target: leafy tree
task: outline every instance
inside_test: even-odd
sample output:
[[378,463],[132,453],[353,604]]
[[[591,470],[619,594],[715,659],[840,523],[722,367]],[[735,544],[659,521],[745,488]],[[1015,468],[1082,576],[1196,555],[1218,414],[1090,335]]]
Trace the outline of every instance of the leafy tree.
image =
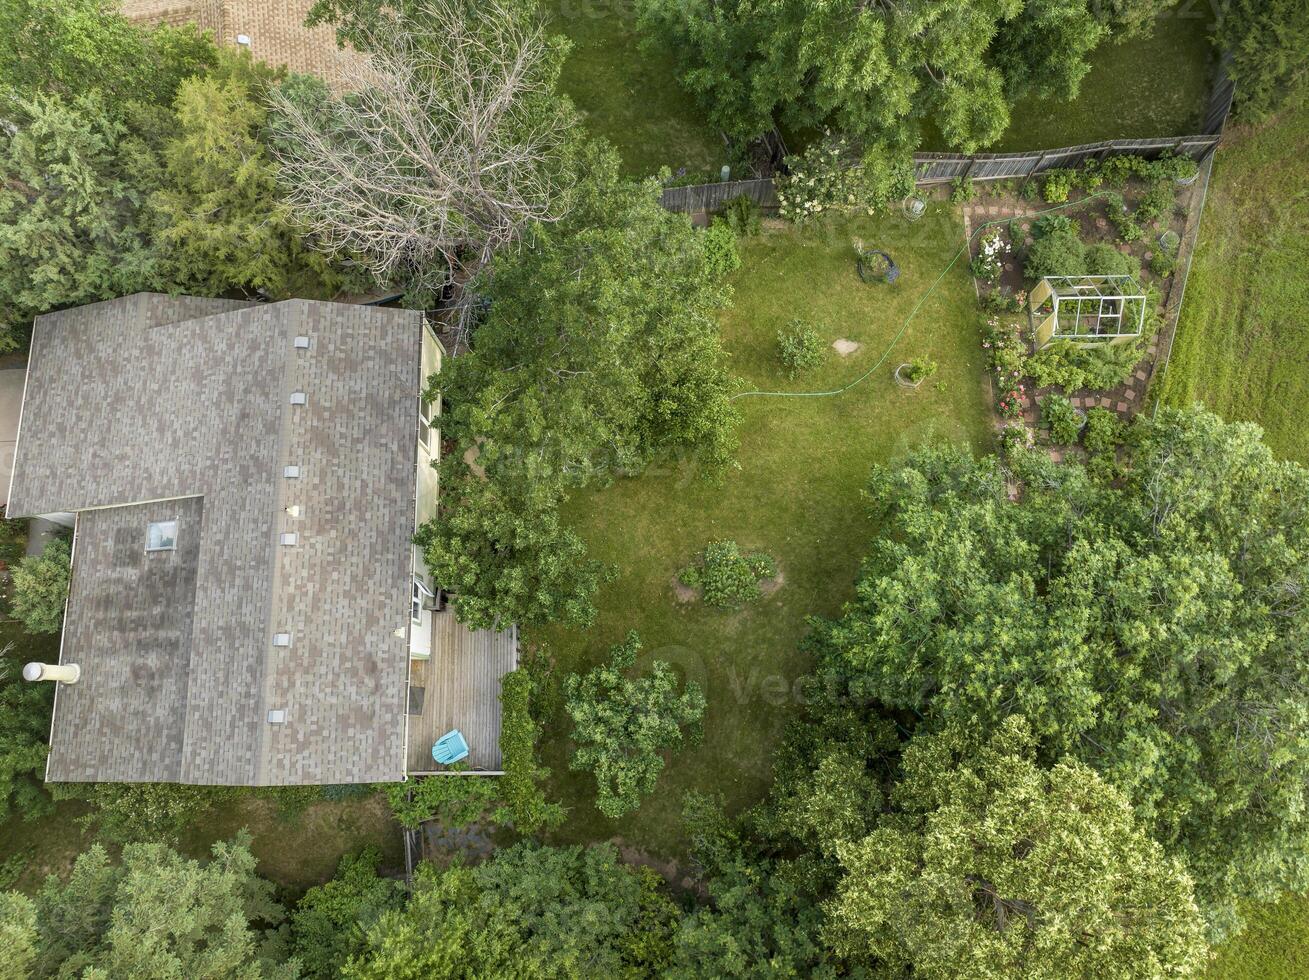
[[903,754],[903,778],[892,795],[896,808],[868,836],[839,845],[837,853],[846,872],[830,907],[837,948],[853,959],[877,961],[882,969],[922,977],[996,976],[1057,977],[1101,975],[1163,978],[1190,973],[1205,960],[1203,926],[1186,873],[1136,822],[1127,799],[1083,764],[1065,760],[1046,770],[1034,763],[1034,739],[1022,718],[1010,717],[980,749],[970,732],[957,728],[913,739]]
[[41,555],[25,557],[12,569],[13,592],[10,613],[22,623],[25,629],[33,633],[58,633],[62,626],[70,578],[71,546],[67,538],[55,537],[48,542]]
[[28,976],[37,956],[38,942],[36,907],[32,900],[18,892],[0,892],[0,976],[14,980],[23,980]]
[[1237,84],[1236,97],[1239,114],[1255,119],[1263,118],[1280,106],[1309,68],[1309,7],[1300,0],[1230,0],[1223,8],[1214,35],[1216,46],[1232,54],[1230,74]]
[[419,532],[429,569],[456,597],[457,615],[472,626],[556,621],[588,625],[595,614],[591,598],[605,571],[587,558],[581,540],[560,521],[558,510],[570,487],[606,480],[664,458],[690,452],[714,469],[726,464],[734,447],[735,413],[728,402],[731,384],[714,314],[728,293],[712,269],[704,235],[658,205],[656,183],[621,179],[613,151],[590,146],[563,222],[535,225],[521,248],[502,252],[476,288],[490,303],[472,337],[472,351],[450,361],[438,380],[447,405],[442,433],[461,447],[442,460],[442,510]]
[[458,865],[442,870],[424,864],[415,876],[414,894],[405,908],[385,913],[368,932],[365,951],[351,959],[341,974],[354,980],[416,980],[433,977],[528,976],[636,976],[656,974],[665,963],[678,911],[662,892],[660,879],[649,870],[622,867],[612,846],[553,848],[522,843],[495,852],[488,860],[472,869]]
[[294,955],[305,977],[334,980],[348,960],[365,952],[365,934],[383,914],[402,905],[403,887],[400,882],[379,877],[376,869],[381,856],[375,848],[342,857],[335,877],[324,884],[310,888],[300,900],[291,916]]
[[30,98],[41,93],[71,98],[97,91],[111,108],[139,104],[169,105],[182,81],[211,67],[217,52],[211,39],[200,34],[193,26],[145,28],[130,22],[118,12],[119,4],[106,0],[0,0],[0,74],[6,98]]
[[675,56],[682,84],[702,103],[712,122],[737,139],[750,139],[780,125],[794,130],[829,126],[857,140],[884,141],[902,148],[916,146],[921,120],[931,119],[950,144],[968,153],[997,139],[1009,124],[1009,100],[1029,91],[1071,97],[1086,69],[1085,57],[1104,32],[1088,13],[1086,0],[902,0],[895,2],[780,0],[766,4],[741,0],[639,0],[642,25]]
[[331,297],[344,283],[344,277],[325,255],[309,246],[304,229],[283,205],[277,181],[278,169],[266,145],[267,99],[279,76],[246,52],[223,50],[214,72],[182,82],[175,102],[176,132],[163,147],[163,186],[151,197],[162,226],[154,244],[160,253],[161,274],[175,289],[214,296],[235,289],[272,297]]
[[150,191],[158,184],[159,162],[150,131],[155,122],[139,113],[130,124],[97,91],[69,98],[41,95],[20,99],[12,108],[6,127],[0,127],[0,328],[0,349],[17,345],[13,330],[38,312],[105,299],[148,288],[156,279],[156,256],[151,247],[152,217],[147,203]]
[[1089,6],[1096,19],[1110,29],[1115,40],[1152,33],[1159,17],[1178,5],[1179,0],[1095,0]]
[[1057,466],[1038,454],[1015,456],[1010,464],[1021,493],[1011,500],[999,465],[955,449],[935,448],[915,452],[903,466],[875,469],[868,493],[884,532],[863,566],[856,600],[839,620],[819,627],[816,641],[826,668],[855,679],[862,696],[925,715],[931,725],[961,724],[995,732],[1009,714],[1023,713],[1051,759],[1067,753],[1090,765],[1131,799],[1141,820],[1170,851],[1184,858],[1215,935],[1234,926],[1236,898],[1259,900],[1309,887],[1304,795],[1309,775],[1309,726],[1296,693],[1309,684],[1309,520],[1309,469],[1273,457],[1253,424],[1226,424],[1209,413],[1161,410],[1153,423],[1140,423],[1124,483],[1091,480],[1080,465]]
[[50,877],[36,899],[36,976],[181,976],[199,978],[294,978],[295,964],[284,964],[283,951],[272,931],[284,918],[284,911],[272,898],[272,884],[257,878],[248,835],[241,834],[233,841],[214,844],[212,860],[207,863],[185,858],[162,844],[134,844],[123,848],[121,864],[111,864],[107,852],[98,844],[78,857],[67,880]]
[[47,755],[53,685],[27,683],[21,679],[21,661],[28,658],[29,649],[17,650],[14,643],[8,643],[0,651],[0,822],[16,812],[28,820],[46,816],[51,810],[51,801],[43,781]]
[[661,751],[680,747],[684,742],[683,726],[694,726],[690,737],[697,741],[706,700],[699,686],[689,680],[679,695],[676,673],[668,663],[654,660],[648,675],[633,679],[624,675],[634,664],[641,645],[637,634],[631,631],[623,643],[612,648],[609,662],[583,675],[572,675],[565,680],[566,708],[574,724],[573,739],[577,747],[570,764],[573,769],[594,771],[598,787],[597,809],[613,819],[639,807],[642,796],[652,792],[665,763]]

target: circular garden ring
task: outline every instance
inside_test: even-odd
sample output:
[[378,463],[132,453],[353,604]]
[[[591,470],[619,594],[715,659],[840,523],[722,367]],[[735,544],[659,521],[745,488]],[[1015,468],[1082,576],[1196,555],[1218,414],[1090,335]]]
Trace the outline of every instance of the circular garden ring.
[[867,283],[882,282],[893,283],[899,278],[900,269],[888,253],[878,250],[868,250],[860,253],[857,263],[858,274],[863,281]]

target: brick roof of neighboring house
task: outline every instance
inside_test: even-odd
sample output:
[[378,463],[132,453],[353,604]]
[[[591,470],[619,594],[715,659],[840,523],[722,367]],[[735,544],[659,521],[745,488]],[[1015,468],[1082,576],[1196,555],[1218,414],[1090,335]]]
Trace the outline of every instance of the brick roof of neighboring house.
[[[10,499],[9,516],[77,512],[74,566],[60,660],[81,665],[80,681],[57,690],[47,778],[54,781],[158,781],[242,785],[372,782],[403,778],[410,595],[421,313],[297,300],[271,304],[139,294],[37,318]],[[145,553],[148,522],[177,520],[177,550]],[[291,633],[290,647],[273,646],[276,633]],[[268,712],[286,711],[285,724],[269,724]],[[308,351],[294,347],[298,335],[311,338]],[[305,392],[307,404],[292,405],[292,392]],[[280,543],[284,531],[298,535],[294,546]]]
[[340,68],[361,56],[353,50],[340,48],[332,25],[320,25],[311,29],[304,26],[304,21],[314,0],[120,0],[120,8],[126,18],[140,23],[178,25],[195,22],[202,30],[211,32],[220,43],[235,44],[239,34],[250,38],[250,49],[255,58],[274,66],[284,65],[293,71],[318,75],[331,83]]

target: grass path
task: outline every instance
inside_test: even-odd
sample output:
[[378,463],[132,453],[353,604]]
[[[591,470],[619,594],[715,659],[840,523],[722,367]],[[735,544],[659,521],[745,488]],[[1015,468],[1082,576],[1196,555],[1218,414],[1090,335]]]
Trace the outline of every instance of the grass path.
[[[704,686],[708,699],[704,743],[673,757],[655,792],[635,815],[612,822],[594,810],[592,777],[567,771],[569,722],[560,713],[550,726],[543,754],[556,775],[551,789],[572,808],[559,840],[603,840],[617,835],[635,846],[670,856],[683,851],[680,800],[687,789],[721,793],[738,810],[759,799],[769,782],[772,750],[795,706],[792,684],[810,665],[798,649],[808,614],[834,615],[851,594],[855,572],[873,534],[860,497],[870,467],[930,438],[960,439],[985,449],[990,441],[974,296],[965,268],[954,269],[932,295],[883,369],[844,396],[819,399],[743,399],[739,466],[718,485],[705,484],[688,466],[650,473],[578,495],[567,508],[594,555],[617,566],[619,578],[600,592],[598,623],[585,634],[553,628],[524,636],[528,642],[547,640],[562,672],[587,669],[632,627],[645,641],[644,659],[667,659]],[[833,222],[811,230],[775,229],[745,243],[733,307],[721,316],[732,368],[750,388],[832,388],[858,375],[877,360],[917,298],[927,289],[963,239],[958,214],[936,204],[920,223],[909,226],[900,217]],[[708,540],[734,538],[745,549],[767,551],[778,560],[786,582],[776,593],[736,613],[673,602],[672,578]],[[824,367],[788,383],[774,362],[775,333],[799,315],[815,321],[826,342],[845,337],[864,346],[845,360],[829,350]],[[856,277],[851,240],[855,235],[890,251],[904,272],[895,286],[866,286]],[[896,363],[923,354],[939,362],[940,372],[916,392],[898,388],[890,377]]]
[[1309,155],[1309,86],[1303,86],[1289,108],[1273,123],[1256,130],[1234,130],[1216,156],[1199,241],[1193,261],[1173,351],[1158,395],[1166,404],[1183,405],[1199,400],[1227,418],[1259,421],[1276,452],[1309,463],[1309,431],[1303,416],[1309,405],[1309,185],[1304,164]]

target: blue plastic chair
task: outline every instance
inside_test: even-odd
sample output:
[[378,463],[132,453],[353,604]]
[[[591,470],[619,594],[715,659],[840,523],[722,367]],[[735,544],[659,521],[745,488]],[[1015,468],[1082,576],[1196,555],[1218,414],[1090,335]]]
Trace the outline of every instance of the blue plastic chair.
[[449,765],[465,759],[469,754],[469,748],[460,731],[456,729],[445,734],[438,739],[432,749],[432,756],[435,762],[444,765]]

